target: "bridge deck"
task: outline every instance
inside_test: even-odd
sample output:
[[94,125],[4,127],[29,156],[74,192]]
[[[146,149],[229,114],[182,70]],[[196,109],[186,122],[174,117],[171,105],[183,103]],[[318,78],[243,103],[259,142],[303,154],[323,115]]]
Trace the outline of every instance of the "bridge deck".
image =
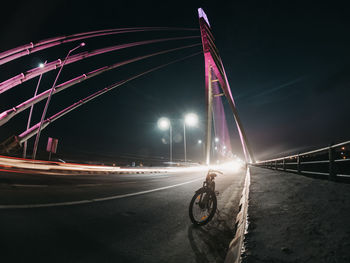
[[248,212],[249,220],[249,225],[247,237],[245,241],[246,249],[243,262],[350,262],[350,184],[335,183],[330,181],[311,178],[295,174],[253,167],[251,173],[251,181]]

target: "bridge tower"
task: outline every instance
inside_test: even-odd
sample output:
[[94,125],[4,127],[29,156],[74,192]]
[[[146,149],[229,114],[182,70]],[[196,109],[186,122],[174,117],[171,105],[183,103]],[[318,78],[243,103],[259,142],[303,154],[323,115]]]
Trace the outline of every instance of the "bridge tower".
[[206,164],[210,164],[210,158],[213,117],[213,85],[219,86],[227,100],[232,110],[242,146],[246,161],[249,163],[255,161],[252,153],[244,130],[238,114],[237,110],[230,88],[225,72],[223,64],[217,48],[216,48],[208,19],[202,8],[199,8],[198,11],[201,36],[205,63],[205,82],[206,104],[207,116],[206,123],[207,121],[206,130],[206,147],[205,152],[206,160]]

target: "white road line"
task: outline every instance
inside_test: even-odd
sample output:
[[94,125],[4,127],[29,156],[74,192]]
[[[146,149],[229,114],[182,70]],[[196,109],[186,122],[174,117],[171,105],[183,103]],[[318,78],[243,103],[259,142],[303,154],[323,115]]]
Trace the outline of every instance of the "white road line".
[[202,177],[193,180],[173,185],[169,186],[162,187],[154,189],[148,190],[132,193],[126,194],[107,197],[101,198],[97,198],[93,199],[76,201],[66,202],[55,203],[37,204],[12,205],[0,205],[0,209],[4,209],[33,208],[49,207],[62,206],[68,206],[82,204],[97,202],[123,198],[135,196],[163,190],[168,189],[187,184],[189,184],[196,181],[203,180],[203,176],[200,176]]
[[11,186],[20,187],[48,187],[48,185],[34,185],[20,184],[11,184]]

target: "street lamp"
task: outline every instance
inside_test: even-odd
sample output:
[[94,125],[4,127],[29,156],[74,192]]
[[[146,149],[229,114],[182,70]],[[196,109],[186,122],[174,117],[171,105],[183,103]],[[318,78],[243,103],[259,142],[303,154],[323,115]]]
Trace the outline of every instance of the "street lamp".
[[42,115],[39,128],[37,134],[36,139],[34,145],[33,151],[33,155],[32,159],[35,160],[40,136],[41,131],[44,120],[46,115],[47,109],[49,104],[59,76],[71,52],[72,52],[81,47],[85,46],[85,43],[83,42],[76,47],[70,50],[69,51],[60,69],[52,86]]
[[187,162],[187,157],[186,140],[186,123],[189,126],[196,126],[198,122],[198,117],[197,115],[193,113],[190,113],[186,115],[183,123],[184,137],[184,152],[185,162]]
[[170,159],[170,163],[172,163],[172,126],[170,120],[167,118],[163,117],[159,119],[157,123],[160,130],[165,130],[169,129],[170,151],[170,155],[169,153]]
[[[34,106],[34,104],[31,105],[31,106],[29,115],[27,123],[27,132],[30,127],[31,119]],[[39,77],[39,79],[34,93],[33,98],[37,95],[38,89],[42,78],[43,72],[42,72]],[[26,158],[27,145],[28,141],[27,140],[24,142],[23,149],[23,158]],[[39,66],[40,68],[44,68],[47,62],[47,59],[44,63],[40,63]]]

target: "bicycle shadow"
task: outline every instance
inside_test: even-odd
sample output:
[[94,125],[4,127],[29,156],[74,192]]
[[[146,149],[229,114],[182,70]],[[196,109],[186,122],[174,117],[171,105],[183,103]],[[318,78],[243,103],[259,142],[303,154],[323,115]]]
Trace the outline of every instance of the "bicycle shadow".
[[202,227],[198,226],[190,225],[188,228],[188,237],[192,250],[194,253],[196,258],[196,262],[200,263],[219,262],[224,262],[225,257],[230,243],[234,236],[234,226],[229,223],[232,218],[232,214],[230,218],[230,216],[222,212],[217,211],[217,212],[213,219],[207,225]]

